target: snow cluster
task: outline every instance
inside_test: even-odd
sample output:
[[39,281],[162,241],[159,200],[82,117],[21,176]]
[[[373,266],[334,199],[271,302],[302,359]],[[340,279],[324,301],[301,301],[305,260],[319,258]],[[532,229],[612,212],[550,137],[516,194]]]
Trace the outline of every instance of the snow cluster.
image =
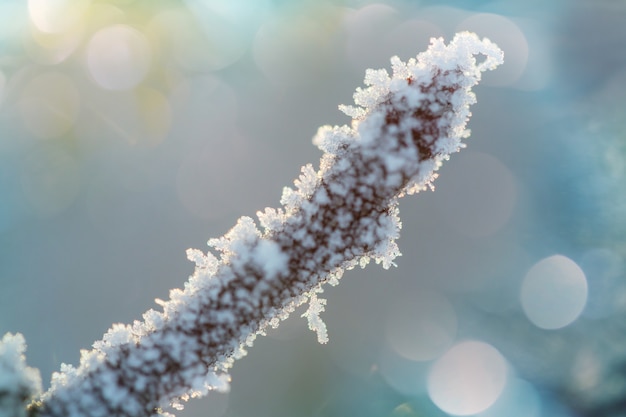
[[[344,271],[359,266],[364,267],[372,260],[388,269],[400,253],[396,244],[401,225],[397,205],[399,197],[424,189],[433,180],[442,161],[462,147],[461,140],[469,134],[465,127],[475,97],[470,90],[480,79],[482,71],[493,68],[502,62],[502,53],[494,44],[469,33],[461,33],[448,46],[440,39],[433,39],[428,50],[406,63],[392,57],[392,76],[384,70],[368,70],[365,78],[366,88],[357,90],[354,96],[356,106],[341,106],[342,111],[354,118],[351,127],[321,127],[313,141],[324,153],[317,171],[310,164],[303,167],[294,189],[285,187],[281,200],[282,208],[269,208],[257,213],[261,231],[252,218],[243,216],[224,237],[208,241],[216,254],[190,249],[187,254],[197,267],[183,289],[172,290],[168,301],[157,300],[163,311],[150,310],[132,325],[114,325],[92,351],[83,351],[78,369],[66,365],[54,376],[51,390],[44,395],[40,413],[42,417],[84,417],[169,415],[161,409],[169,405],[179,410],[188,398],[204,395],[211,389],[227,390],[229,368],[268,326],[275,327],[301,304],[309,303],[308,310],[303,314],[322,344],[328,341],[327,329],[320,316],[327,302],[318,296],[326,283],[336,286]],[[485,59],[478,65],[474,55],[484,55]]]

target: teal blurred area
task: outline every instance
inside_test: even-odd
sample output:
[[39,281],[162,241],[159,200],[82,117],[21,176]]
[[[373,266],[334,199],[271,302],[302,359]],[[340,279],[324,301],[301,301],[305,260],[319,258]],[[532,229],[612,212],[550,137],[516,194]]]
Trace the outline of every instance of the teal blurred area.
[[26,336],[28,364],[40,368],[45,384],[62,363],[78,363],[80,349],[88,349],[114,322],[130,323],[194,272],[184,253],[190,247],[206,250],[206,240],[226,232],[240,216],[278,205],[282,188],[291,185],[301,166],[321,157],[310,141],[319,126],[350,123],[336,106],[349,103],[367,68],[388,68],[391,55],[406,60],[426,48],[432,36],[450,40],[455,32],[469,30],[495,41],[505,52],[505,64],[478,85],[467,147],[442,167],[435,191],[403,199],[400,207],[403,226],[398,267],[386,272],[377,266],[348,272],[338,287],[326,290],[329,344],[318,345],[299,313],[255,344],[247,357],[234,364],[231,392],[192,401],[178,416],[233,417],[330,416],[415,417],[452,415],[558,417],[613,417],[625,412],[626,380],[626,288],[624,262],[626,251],[626,2],[607,0],[503,1],[367,0],[28,0],[0,1],[0,334],[19,331]]

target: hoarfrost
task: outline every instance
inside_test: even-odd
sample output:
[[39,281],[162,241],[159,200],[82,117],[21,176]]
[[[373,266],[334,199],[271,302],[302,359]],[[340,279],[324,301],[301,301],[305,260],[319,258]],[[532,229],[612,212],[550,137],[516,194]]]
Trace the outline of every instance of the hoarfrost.
[[[187,250],[187,256],[197,267],[182,290],[172,290],[168,301],[156,300],[164,312],[150,310],[131,326],[114,325],[90,351],[82,351],[79,368],[63,365],[60,372],[53,375],[51,388],[42,398],[40,417],[101,417],[112,415],[121,417],[167,415],[161,408],[169,405],[179,409],[188,398],[205,395],[212,389],[227,389],[229,368],[268,326],[275,327],[300,305],[308,301],[308,309],[303,315],[321,343],[328,342],[327,328],[320,316],[327,300],[317,297],[325,284],[336,285],[344,272],[357,266],[365,267],[371,259],[388,269],[400,253],[396,243],[401,225],[398,215],[398,198],[429,188],[443,162],[465,145],[460,141],[470,135],[465,126],[470,115],[469,106],[476,101],[471,89],[480,79],[482,71],[494,68],[502,62],[502,52],[490,41],[466,32],[459,34],[447,45],[440,39],[433,39],[428,50],[405,63],[396,57],[391,59],[392,75],[385,70],[367,70],[365,80],[366,87],[357,89],[354,95],[355,106],[340,106],[341,110],[353,118],[351,126],[323,126],[312,140],[324,153],[317,172],[310,164],[303,167],[294,189],[285,187],[280,202],[284,208],[267,208],[257,214],[263,234],[250,217],[242,217],[223,237],[209,240],[207,244],[219,253],[219,258],[195,249]],[[16,365],[6,361],[8,345],[15,356],[21,359],[20,340],[5,338],[0,346],[0,366],[20,371],[22,376],[0,377],[0,393],[7,381],[22,382],[29,393],[35,391],[36,377],[28,377],[22,362]],[[478,65],[474,55],[484,55],[485,59]]]
[[319,128],[313,139],[313,143],[322,151],[332,155],[338,154],[343,149],[351,142],[355,140],[355,132],[347,126],[336,126],[332,127],[327,125]]
[[318,298],[316,292],[312,292],[309,296],[309,306],[305,313],[301,316],[307,318],[309,329],[313,330],[317,335],[317,339],[319,343],[324,344],[329,341],[326,325],[320,316],[320,313],[324,311],[327,300],[320,298]]
[[257,212],[257,216],[261,225],[265,230],[266,233],[271,232],[278,229],[283,223],[285,219],[285,215],[282,209],[276,209],[267,207],[262,213],[261,211]]
[[41,393],[41,377],[38,370],[27,366],[24,354],[26,347],[24,338],[20,333],[16,334],[6,333],[0,341],[0,417],[19,417],[26,416],[26,405],[28,401]]
[[261,266],[267,278],[271,279],[278,275],[281,271],[286,271],[287,267],[288,258],[287,254],[283,253],[279,246],[274,242],[267,240],[261,240],[254,250],[253,255],[254,262]]
[[300,194],[303,199],[308,199],[313,193],[317,187],[318,184],[317,173],[311,164],[306,164],[301,170],[302,174],[294,182]]

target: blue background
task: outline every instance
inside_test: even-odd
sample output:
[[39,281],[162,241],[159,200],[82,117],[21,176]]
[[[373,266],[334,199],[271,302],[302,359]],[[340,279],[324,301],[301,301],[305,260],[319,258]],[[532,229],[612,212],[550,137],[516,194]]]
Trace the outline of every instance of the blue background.
[[[179,416],[446,416],[431,400],[424,386],[433,360],[415,361],[398,355],[389,339],[390,326],[405,326],[409,334],[417,318],[393,316],[400,301],[430,291],[444,297],[453,308],[456,324],[450,344],[469,339],[491,344],[503,355],[517,381],[527,381],[538,405],[528,416],[575,416],[578,398],[595,398],[610,389],[587,374],[595,372],[618,393],[626,389],[616,367],[625,360],[621,329],[626,303],[624,284],[625,182],[626,3],[622,1],[435,1],[279,0],[135,1],[76,1],[76,18],[59,29],[54,18],[36,15],[39,2],[3,1],[0,5],[0,332],[23,332],[28,343],[27,362],[41,370],[45,386],[62,362],[77,364],[80,353],[115,323],[136,320],[171,288],[180,287],[194,268],[184,255],[187,247],[206,249],[206,239],[224,234],[240,216],[278,205],[282,187],[290,185],[304,163],[319,161],[320,153],[310,142],[319,125],[350,123],[336,105],[348,104],[366,69],[386,67],[392,54],[406,59],[425,49],[431,36],[450,38],[459,30],[472,30],[497,42],[505,53],[505,64],[477,87],[468,147],[443,166],[435,190],[404,198],[400,206],[403,227],[397,268],[386,271],[375,265],[347,273],[338,287],[326,291],[329,344],[319,345],[298,314],[255,344],[247,357],[234,364],[231,392],[193,401]],[[568,326],[555,330],[540,329],[527,319],[520,301],[520,289],[529,269],[541,259],[562,253],[583,269],[589,289],[585,310]],[[134,28],[131,52],[128,84],[97,71],[109,51],[95,47],[94,34],[111,27]],[[512,400],[501,415],[513,415],[519,404]],[[580,376],[585,382],[582,389],[571,382]]]

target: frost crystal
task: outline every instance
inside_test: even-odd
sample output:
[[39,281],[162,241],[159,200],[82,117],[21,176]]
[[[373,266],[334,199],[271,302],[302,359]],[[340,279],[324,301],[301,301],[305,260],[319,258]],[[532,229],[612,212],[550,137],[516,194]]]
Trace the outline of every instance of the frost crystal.
[[[433,39],[427,51],[405,63],[392,57],[392,75],[384,70],[368,70],[365,79],[366,88],[359,88],[354,95],[355,106],[340,106],[341,110],[353,117],[351,126],[321,127],[312,141],[324,152],[318,172],[310,164],[303,167],[294,189],[285,187],[281,201],[283,208],[266,210],[257,213],[263,233],[252,218],[242,217],[232,229],[222,237],[208,242],[220,257],[190,249],[187,255],[197,266],[183,289],[172,290],[168,301],[157,300],[163,311],[150,310],[132,325],[114,325],[91,351],[82,352],[80,365],[76,368],[65,366],[53,378],[51,389],[44,395],[37,411],[41,417],[130,417],[168,415],[162,408],[168,406],[179,409],[188,398],[204,395],[211,389],[227,390],[229,368],[268,326],[275,327],[300,305],[308,302],[309,306],[304,316],[322,344],[328,341],[326,327],[320,317],[327,301],[317,297],[325,283],[336,285],[343,272],[358,265],[365,267],[371,259],[388,269],[400,253],[395,241],[399,237],[398,198],[425,189],[436,177],[436,170],[449,155],[463,147],[461,140],[470,134],[465,127],[475,97],[470,90],[480,79],[482,71],[494,68],[502,62],[502,52],[487,39],[481,40],[474,34],[460,33],[447,45],[440,39]],[[0,380],[0,395],[10,379],[30,394],[33,380],[13,370],[25,368],[3,360],[0,364],[10,371],[8,379]],[[12,356],[20,357],[21,351],[13,347]],[[483,55],[484,59],[477,65],[475,55]]]
[[319,343],[324,344],[328,342],[329,340],[327,333],[327,329],[326,325],[319,315],[325,310],[326,300],[324,299],[318,298],[315,292],[312,292],[309,297],[309,306],[306,312],[301,315],[306,318],[310,329],[316,332],[318,341]]
[[0,417],[15,417],[26,416],[26,403],[41,392],[41,378],[38,370],[30,367],[26,366],[25,358],[24,354],[26,347],[24,339],[21,334],[14,334],[6,333],[0,341]]

